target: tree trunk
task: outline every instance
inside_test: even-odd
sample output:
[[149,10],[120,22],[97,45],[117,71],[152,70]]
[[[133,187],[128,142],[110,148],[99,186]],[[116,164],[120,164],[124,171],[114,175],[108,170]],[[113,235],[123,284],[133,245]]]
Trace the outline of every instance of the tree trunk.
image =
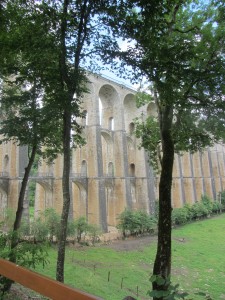
[[61,282],[64,282],[64,272],[65,250],[66,243],[67,225],[70,206],[70,190],[69,186],[70,164],[70,149],[71,127],[71,114],[69,110],[64,111],[64,131],[63,152],[64,156],[63,177],[62,183],[63,191],[63,206],[61,218],[61,222],[59,238],[58,249],[57,266],[56,275],[56,279]]
[[[172,122],[172,110],[171,106],[166,106],[160,116],[160,127],[162,143],[162,151],[163,155],[161,163],[161,171],[159,187],[159,208],[158,231],[158,239],[157,252],[154,264],[153,274],[160,278],[169,279],[171,271],[171,215],[172,211],[171,202],[171,197],[172,177],[174,157],[174,145],[172,136],[171,132]],[[152,283],[153,291],[167,291],[169,286],[168,280],[162,284],[156,281]],[[159,298],[154,297],[153,300],[162,300],[165,298],[163,296]]]

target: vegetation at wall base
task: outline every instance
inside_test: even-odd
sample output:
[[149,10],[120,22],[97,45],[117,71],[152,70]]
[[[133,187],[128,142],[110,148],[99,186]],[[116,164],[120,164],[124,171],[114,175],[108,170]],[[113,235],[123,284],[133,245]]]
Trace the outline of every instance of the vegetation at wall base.
[[210,217],[210,216],[218,214],[222,212],[225,208],[225,207],[222,203],[217,200],[215,200],[215,201],[211,199],[206,195],[202,195],[201,200],[191,205],[189,204],[185,204],[184,207],[180,208],[174,208],[172,212],[172,223],[174,226],[179,225],[183,225],[187,223],[192,221]]
[[[123,241],[112,243],[112,245],[98,245],[94,247],[74,246],[67,247],[66,255],[65,274],[65,283],[88,292],[99,296],[107,300],[116,300],[123,299],[126,295],[130,295],[139,300],[146,300],[151,298],[147,294],[150,288],[150,280],[156,248],[156,241],[153,237],[135,238],[131,237]],[[189,295],[185,299],[203,300],[210,299],[209,296],[214,300],[222,299],[225,295],[223,285],[221,285],[225,278],[224,268],[221,263],[224,259],[225,244],[220,242],[223,240],[225,227],[225,213],[214,217],[196,221],[190,224],[173,229],[173,245],[172,249],[173,253],[173,264],[171,280],[174,287],[179,283],[178,292],[183,293],[187,292]],[[56,258],[56,250],[54,244],[49,250],[49,263],[48,268],[43,269],[40,264],[35,270],[48,276],[54,277]],[[120,247],[124,244],[128,245],[131,241],[130,248]],[[149,242],[140,247],[140,244],[145,240]],[[133,241],[136,240],[135,247]],[[137,288],[139,296],[137,298]]]

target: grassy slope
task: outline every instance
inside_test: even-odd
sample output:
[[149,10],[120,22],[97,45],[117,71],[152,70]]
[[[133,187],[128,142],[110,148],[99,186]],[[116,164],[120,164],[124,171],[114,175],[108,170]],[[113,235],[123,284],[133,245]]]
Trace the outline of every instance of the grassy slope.
[[[89,247],[82,250],[74,250],[72,247],[67,249],[65,272],[65,283],[99,296],[107,300],[122,300],[125,295],[132,295],[136,297],[137,290],[138,288],[138,299],[150,299],[145,295],[150,286],[149,278],[151,273],[156,249],[155,244],[138,251],[122,252],[103,247]],[[173,230],[173,282],[181,284],[179,286],[190,294],[189,299],[205,299],[204,297],[196,296],[192,292],[201,291],[210,294],[213,300],[225,299],[225,214],[215,218],[196,222],[177,229]],[[49,255],[50,263],[44,271],[41,267],[35,270],[54,278],[55,272],[56,251],[50,248]]]

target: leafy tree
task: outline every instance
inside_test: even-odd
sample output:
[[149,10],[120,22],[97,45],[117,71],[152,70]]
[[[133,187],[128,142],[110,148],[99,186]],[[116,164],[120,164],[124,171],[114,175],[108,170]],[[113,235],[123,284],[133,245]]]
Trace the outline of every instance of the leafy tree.
[[[125,19],[120,28],[124,38],[134,39],[134,47],[129,47],[126,53],[121,54],[125,62],[134,67],[136,79],[141,75],[146,77],[149,83],[151,93],[148,101],[154,101],[158,110],[158,118],[142,124],[143,128],[142,144],[151,155],[156,152],[156,143],[160,144],[161,148],[159,195],[158,245],[153,272],[154,276],[159,276],[164,279],[163,284],[152,281],[153,290],[159,292],[159,297],[154,296],[154,299],[164,299],[163,292],[168,290],[171,270],[171,193],[174,153],[182,151],[196,151],[217,142],[224,138],[224,78],[225,74],[224,47],[224,19],[220,13],[222,9],[222,5],[218,7],[213,1],[205,3],[193,1],[137,1],[139,8],[127,12]],[[154,128],[159,128],[158,141],[155,134],[151,135],[151,128],[147,125],[158,122]]]
[[86,235],[88,231],[89,226],[88,225],[87,221],[86,221],[85,217],[80,217],[74,222],[75,224],[77,239],[78,243],[80,243],[82,238],[82,235]]
[[[56,122],[49,122],[49,111],[44,105],[41,107],[40,102],[40,98],[42,95],[42,87],[36,77],[32,83],[19,76],[20,77],[5,82],[2,92],[2,96],[0,100],[1,106],[1,119],[0,124],[1,126],[0,133],[2,137],[1,143],[12,141],[18,145],[24,145],[28,146],[29,152],[28,163],[26,167],[21,185],[13,228],[13,233],[11,236],[11,250],[15,249],[18,245],[19,241],[18,231],[21,225],[23,210],[24,199],[27,186],[31,169],[35,159],[36,154],[42,155],[44,157],[51,155],[53,159],[60,148],[59,130],[60,126],[55,126]],[[9,260],[16,263],[18,259],[15,255],[15,250],[10,252]],[[43,153],[43,147],[50,150],[46,155],[46,150]],[[3,289],[10,289],[10,281],[8,287]]]
[[[17,68],[20,61],[16,55],[17,52],[22,56],[23,68],[19,70],[20,74],[25,74],[29,80],[30,69],[34,71],[36,76],[43,85],[46,103],[50,105],[54,114],[54,120],[60,120],[62,124],[60,134],[62,141],[63,155],[64,159],[63,174],[63,206],[61,218],[61,226],[59,240],[56,278],[60,281],[64,281],[64,274],[65,245],[67,230],[67,226],[70,204],[69,182],[70,166],[71,144],[78,146],[84,142],[81,136],[81,128],[76,121],[76,117],[82,117],[83,115],[80,109],[81,95],[87,91],[86,86],[87,81],[85,68],[90,69],[98,65],[93,63],[95,57],[99,56],[99,50],[116,47],[117,43],[111,43],[112,37],[105,26],[104,19],[107,10],[111,8],[112,1],[75,1],[70,0],[56,1],[14,1],[4,1],[1,10],[4,22],[1,23],[2,32],[1,37],[4,42],[4,47],[0,50],[0,54],[4,59],[0,62],[3,71],[5,68],[5,62],[10,63],[12,73],[17,74]],[[102,219],[101,222],[104,230],[106,230],[106,220]]]

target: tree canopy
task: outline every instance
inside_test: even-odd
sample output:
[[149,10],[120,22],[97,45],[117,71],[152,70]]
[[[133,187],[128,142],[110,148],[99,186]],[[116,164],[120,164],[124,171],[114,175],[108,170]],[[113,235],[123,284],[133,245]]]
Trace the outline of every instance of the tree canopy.
[[[160,172],[159,199],[158,247],[153,271],[154,277],[152,295],[154,299],[164,299],[168,294],[169,281],[171,270],[171,193],[174,152],[197,151],[213,144],[224,140],[225,125],[224,112],[225,63],[224,56],[224,25],[222,1],[166,1],[154,2],[138,1],[136,8],[126,12],[124,20],[119,27],[124,38],[131,40],[133,44],[124,53],[114,53],[115,57],[122,57],[124,64],[130,64],[134,71],[134,79],[144,76],[148,82],[149,90],[149,101],[154,101],[157,107],[158,118],[150,117],[145,121],[137,122],[136,133],[141,139],[142,146],[149,152],[151,158],[159,153],[161,166]],[[146,105],[146,95],[143,99]]]

